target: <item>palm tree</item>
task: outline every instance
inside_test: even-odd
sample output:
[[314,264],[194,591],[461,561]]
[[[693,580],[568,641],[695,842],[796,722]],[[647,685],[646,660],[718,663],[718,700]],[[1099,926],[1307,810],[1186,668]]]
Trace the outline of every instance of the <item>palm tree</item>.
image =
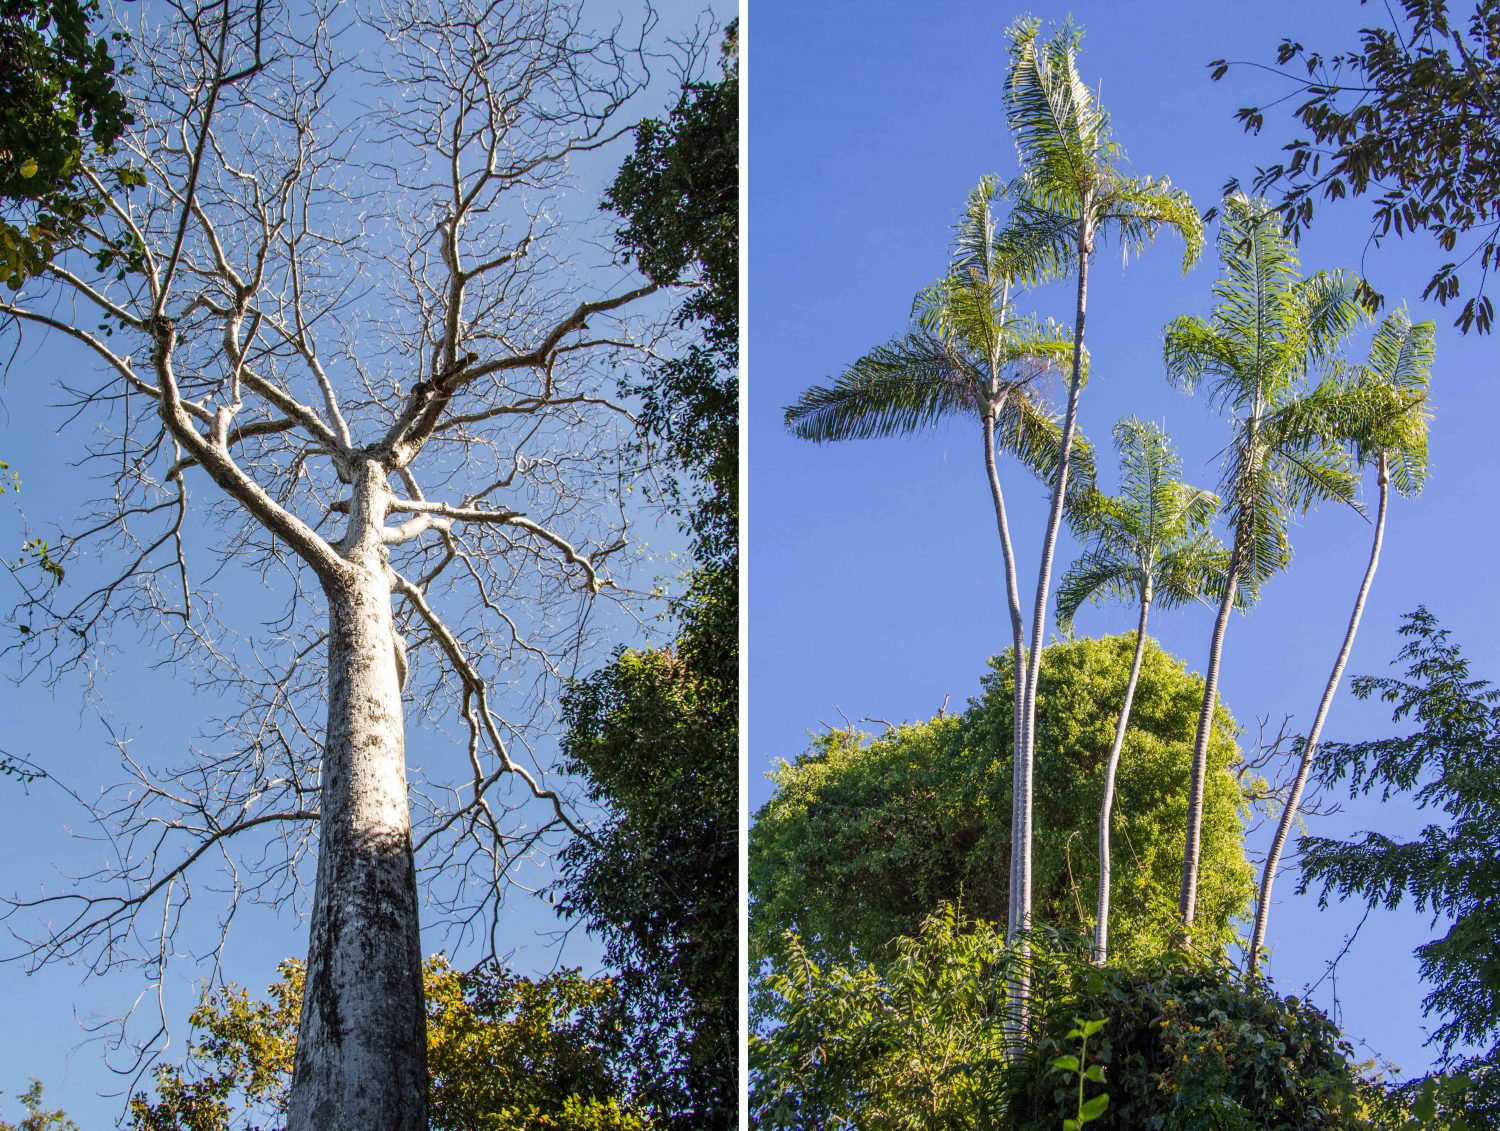
[[[1038,40],[1040,21],[1023,17],[1008,28],[1010,60],[1006,88],[1006,115],[1017,145],[1021,171],[1013,186],[1014,203],[1005,235],[1012,261],[1025,266],[1028,281],[1077,271],[1077,289],[1071,379],[1063,420],[1048,523],[1042,546],[1030,636],[1033,645],[1026,668],[1012,833],[1012,934],[1029,929],[1031,904],[1032,776],[1037,686],[1053,555],[1066,499],[1078,404],[1082,384],[1089,261],[1101,239],[1116,239],[1126,254],[1141,252],[1164,227],[1173,229],[1185,240],[1184,271],[1197,261],[1203,246],[1202,222],[1185,191],[1173,189],[1167,180],[1129,176],[1122,169],[1124,154],[1113,137],[1107,116],[1076,68],[1082,31],[1068,22],[1047,42]],[[1025,985],[1016,988],[1024,1000]]]
[[1058,628],[1070,631],[1074,615],[1085,601],[1127,598],[1138,602],[1139,615],[1134,652],[1124,698],[1106,766],[1099,835],[1099,889],[1093,960],[1101,966],[1107,958],[1111,876],[1111,818],[1117,770],[1142,662],[1149,614],[1153,605],[1168,608],[1200,600],[1226,572],[1227,553],[1207,528],[1219,504],[1214,494],[1180,482],[1180,462],[1166,434],[1156,425],[1130,418],[1117,423],[1113,434],[1120,459],[1122,495],[1115,498],[1096,494],[1071,510],[1070,525],[1089,546],[1063,577],[1057,594]]
[[1208,319],[1182,315],[1167,326],[1163,353],[1169,379],[1190,394],[1205,385],[1212,401],[1231,415],[1232,438],[1226,449],[1220,491],[1231,539],[1226,581],[1211,641],[1193,758],[1179,911],[1185,934],[1190,935],[1195,910],[1206,757],[1216,700],[1223,643],[1230,612],[1239,599],[1249,605],[1264,583],[1291,561],[1287,527],[1289,514],[1328,500],[1352,503],[1358,480],[1342,441],[1352,437],[1365,397],[1348,383],[1326,375],[1313,386],[1309,374],[1331,358],[1352,329],[1367,315],[1358,300],[1360,280],[1340,272],[1324,272],[1301,280],[1294,248],[1284,236],[1280,214],[1262,202],[1235,195],[1226,199],[1217,243],[1225,276],[1213,288],[1219,302]]
[[[971,193],[957,233],[948,275],[916,298],[913,330],[855,361],[833,385],[809,388],[784,415],[793,434],[818,442],[913,433],[949,415],[965,415],[981,423],[984,462],[1001,544],[1012,635],[1016,696],[1014,751],[1020,751],[1022,672],[1026,651],[1017,572],[996,454],[1006,451],[1039,475],[1051,475],[1059,457],[1060,430],[1040,391],[1040,378],[1059,367],[1075,351],[1071,337],[1063,328],[1016,315],[1010,296],[1019,272],[1008,256],[992,208],[1005,192],[996,178],[985,178]],[[1092,456],[1084,447],[1082,481],[1092,485]]]
[[1303,747],[1298,770],[1280,820],[1263,870],[1248,957],[1249,973],[1258,971],[1270,908],[1272,888],[1311,767],[1324,722],[1345,668],[1380,557],[1391,485],[1405,497],[1419,492],[1426,477],[1427,393],[1434,354],[1434,326],[1431,321],[1414,324],[1403,307],[1388,316],[1376,332],[1368,362],[1355,377],[1354,386],[1368,394],[1364,427],[1353,443],[1359,466],[1375,465],[1379,497],[1371,550],[1342,644]]

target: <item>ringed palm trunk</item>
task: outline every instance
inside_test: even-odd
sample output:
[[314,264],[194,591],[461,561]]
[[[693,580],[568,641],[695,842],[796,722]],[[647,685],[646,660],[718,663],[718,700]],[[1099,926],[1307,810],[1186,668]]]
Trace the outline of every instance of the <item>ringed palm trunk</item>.
[[322,766],[320,838],[305,987],[288,1109],[287,1131],[427,1131],[427,1066],[417,899],[404,754],[402,701],[386,550],[379,536],[389,499],[383,468],[371,461],[360,469],[350,510],[349,533],[339,548],[348,566],[343,577],[326,585],[329,610],[327,733]]
[[1009,985],[1015,1042],[1023,1040],[1027,1022],[1030,982],[1028,965],[1030,954],[1024,935],[1031,927],[1032,887],[1032,848],[1036,691],[1044,642],[1046,606],[1052,561],[1062,517],[1070,454],[1081,387],[1089,257],[1093,236],[1087,220],[1090,203],[1085,199],[1079,242],[1079,267],[1072,372],[1059,449],[1059,460],[1047,530],[1043,541],[1026,674],[1021,751],[1017,758],[1012,829],[1012,869],[1013,910],[1008,938],[1019,939],[1019,958]]
[[1241,548],[1237,534],[1225,582],[1225,588],[1212,635],[1202,704],[1195,739],[1189,789],[1185,852],[1180,891],[1179,908],[1185,942],[1190,941],[1196,906],[1199,857],[1201,850],[1201,831],[1208,745],[1211,737],[1213,716],[1217,703],[1217,688],[1224,639],[1241,574],[1240,561]]
[[1094,950],[1094,963],[1103,966],[1107,959],[1108,934],[1111,888],[1111,819],[1118,765],[1128,725],[1143,658],[1147,624],[1152,595],[1149,585],[1144,592],[1141,603],[1135,648],[1123,703],[1110,753],[1107,762],[1101,811],[1099,842],[1099,888]]
[[[998,473],[994,440],[995,414],[984,416],[984,456],[1002,550],[1008,603],[1012,634],[1013,716],[1012,762],[1013,768],[1013,799],[1019,782],[1022,749],[1025,657],[1024,628],[1020,603],[1017,573],[1004,500]],[[1007,909],[1009,926],[1013,927],[1016,913],[1015,867],[1011,866]],[[1015,857],[1015,846],[1012,842],[1011,859]]]
[[1373,540],[1367,567],[1357,594],[1344,639],[1305,743],[1292,789],[1280,818],[1262,876],[1249,952],[1248,966],[1251,975],[1257,972],[1266,932],[1273,886],[1283,852],[1310,772],[1321,730],[1347,663],[1377,567],[1382,546],[1389,491],[1388,458],[1382,453],[1378,470],[1379,500]]
[[1019,907],[1014,929],[1029,930],[1032,898],[1031,855],[1036,696],[1044,639],[1046,608],[1052,562],[1062,518],[1070,456],[1082,380],[1082,354],[1085,327],[1088,269],[1093,234],[1085,221],[1079,241],[1079,272],[1071,381],[1060,441],[1058,469],[1053,489],[1049,519],[1042,546],[1031,632],[1032,649],[1028,656],[1024,702],[1023,755],[1020,768],[1021,778],[1013,818],[1013,857],[1016,867],[1016,885]]

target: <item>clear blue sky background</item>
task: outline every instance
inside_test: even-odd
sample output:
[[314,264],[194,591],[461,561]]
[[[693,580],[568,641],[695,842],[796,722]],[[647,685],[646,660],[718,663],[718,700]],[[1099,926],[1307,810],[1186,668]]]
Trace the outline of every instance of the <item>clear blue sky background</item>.
[[[36,680],[17,686],[14,658],[0,659],[0,748],[42,764],[86,800],[121,777],[101,715],[131,741],[132,754],[154,764],[177,764],[223,703],[193,691],[168,668],[151,668],[158,655],[138,648],[127,631],[101,659],[95,703],[86,702],[79,679],[66,680],[53,692]],[[87,1024],[119,1014],[147,985],[137,971],[87,979],[81,967],[53,966],[28,977],[18,963],[0,964],[0,1066],[0,1119],[18,1120],[21,1112],[14,1098],[33,1076],[43,1081],[49,1106],[62,1106],[87,1131],[112,1125],[121,1114],[126,1079],[105,1069],[101,1044],[88,1041]],[[43,344],[33,333],[0,394],[0,456],[22,474],[22,492],[0,498],[0,553],[13,558],[23,538],[22,509],[35,534],[67,521],[98,488],[74,462],[79,444],[90,435],[87,423],[63,430],[64,412],[46,407],[59,399],[53,381],[80,377],[81,354]],[[68,876],[86,872],[105,857],[107,846],[77,836],[89,833],[82,808],[45,782],[25,787],[3,778],[0,782],[0,888],[8,895],[68,889]],[[518,887],[508,898],[506,942],[513,967],[525,973],[543,972],[563,964],[598,969],[599,947],[580,930],[559,941],[562,923],[543,900]],[[236,919],[223,975],[257,993],[273,980],[278,960],[306,954],[306,924],[294,916],[245,907]],[[658,0],[657,44],[683,37],[704,12],[722,25],[735,15],[735,6],[722,0]],[[574,216],[594,207],[631,144],[629,136],[578,163]],[[184,961],[168,987],[173,1037],[168,1057],[179,1057],[203,969]],[[280,597],[260,593],[258,578],[248,573],[219,580],[245,625],[280,609]],[[675,71],[657,59],[651,87],[627,110],[637,117],[663,114],[675,99]],[[464,756],[447,735],[408,731],[409,763],[445,765]],[[660,523],[639,514],[636,534],[663,556],[683,546],[674,520]],[[642,6],[627,2],[587,4],[592,21],[609,25],[622,10],[637,18]],[[189,920],[182,946],[203,947],[214,927],[206,914]],[[197,880],[202,912],[221,906],[206,888],[223,880],[208,869]],[[541,861],[521,882],[541,887],[549,878]],[[670,577],[682,564],[662,558],[653,570]],[[430,931],[424,942],[429,953],[450,943]],[[18,596],[7,578],[0,601],[8,606]],[[13,955],[20,947],[3,937],[0,952]],[[12,620],[4,618],[0,631],[13,639]]]
[[[782,2],[751,4],[749,387],[750,663],[748,751],[753,809],[770,795],[763,771],[806,748],[807,731],[848,718],[920,719],[974,695],[987,658],[1006,644],[999,555],[975,427],[958,425],[921,437],[819,447],[789,438],[782,425],[783,406],[904,328],[913,294],[943,272],[952,224],[978,177],[1017,170],[1001,106],[1006,25],[1024,6],[843,0],[811,5]],[[1361,267],[1381,292],[1439,323],[1430,487],[1418,501],[1393,504],[1384,555],[1349,672],[1383,672],[1396,651],[1399,615],[1423,601],[1457,634],[1480,672],[1500,680],[1496,573],[1494,420],[1500,409],[1495,340],[1459,336],[1446,313],[1414,302],[1441,255],[1421,237],[1366,253],[1367,209],[1358,203],[1324,209],[1304,247],[1305,268]],[[1098,86],[1136,173],[1168,176],[1207,209],[1231,174],[1247,177],[1291,132],[1274,114],[1265,139],[1247,138],[1232,117],[1235,108],[1284,93],[1285,85],[1248,68],[1212,84],[1205,64],[1219,57],[1269,62],[1282,35],[1333,51],[1354,46],[1356,29],[1384,12],[1349,0],[1239,4],[1082,2],[1070,10],[1086,29],[1082,73]],[[1088,333],[1094,376],[1082,399],[1081,427],[1107,450],[1112,423],[1128,413],[1163,422],[1179,444],[1188,481],[1212,486],[1226,430],[1207,407],[1168,388],[1160,367],[1160,329],[1177,313],[1207,313],[1216,272],[1213,249],[1187,278],[1180,274],[1181,244],[1169,237],[1125,269],[1116,250],[1100,251],[1091,276]],[[1325,510],[1294,527],[1295,564],[1267,587],[1261,607],[1229,626],[1221,693],[1241,723],[1290,713],[1305,728],[1326,680],[1368,551],[1370,525],[1351,511]],[[1339,1001],[1348,1032],[1410,1072],[1429,1065],[1413,947],[1434,934],[1425,915],[1373,912],[1336,974],[1313,997],[1325,1009]],[[1270,927],[1271,973],[1287,992],[1318,979],[1361,916],[1362,906],[1322,911],[1284,875]],[[1012,470],[1005,481],[1026,592],[1031,592],[1046,503],[1043,487]],[[1201,672],[1213,614],[1193,608],[1154,617],[1153,636]],[[1398,836],[1421,828],[1422,816],[1400,802],[1354,804],[1316,828],[1331,835],[1374,826]],[[1390,733],[1386,710],[1354,701],[1345,688],[1334,707],[1324,737],[1350,740]],[[1083,610],[1080,634],[1133,630],[1131,609]],[[1072,325],[1072,283],[1021,300]],[[1060,21],[1068,6],[1037,2],[1031,13]],[[1076,553],[1064,536],[1059,573]],[[1100,460],[1113,487],[1112,452]]]

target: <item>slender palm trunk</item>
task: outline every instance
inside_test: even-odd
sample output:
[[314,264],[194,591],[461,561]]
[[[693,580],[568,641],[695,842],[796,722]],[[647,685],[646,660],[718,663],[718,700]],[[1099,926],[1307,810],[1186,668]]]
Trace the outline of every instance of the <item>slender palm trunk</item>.
[[1033,645],[1028,656],[1023,711],[1025,717],[1020,775],[1013,814],[1012,851],[1018,909],[1012,927],[1016,932],[1030,929],[1032,896],[1033,773],[1035,742],[1036,692],[1045,637],[1046,610],[1052,563],[1061,522],[1082,380],[1082,356],[1085,326],[1088,271],[1092,234],[1085,221],[1079,240],[1079,267],[1072,372],[1060,443],[1058,468],[1053,490],[1049,520],[1042,546],[1030,639]]
[[1147,624],[1152,595],[1148,585],[1141,602],[1136,643],[1123,703],[1109,757],[1107,762],[1101,811],[1099,841],[1099,886],[1097,916],[1094,944],[1094,962],[1102,966],[1107,960],[1108,934],[1111,888],[1111,820],[1117,771],[1124,739],[1126,735],[1144,652]]
[[1031,929],[1033,805],[1036,692],[1044,643],[1046,607],[1053,556],[1061,522],[1073,436],[1082,381],[1082,363],[1091,232],[1085,220],[1080,236],[1080,257],[1072,372],[1060,443],[1058,467],[1047,530],[1043,541],[1022,704],[1021,745],[1016,759],[1012,823],[1012,900],[1008,940],[1017,941],[1018,954],[1009,986],[1013,1043],[1018,1046],[1024,1039],[1029,1013],[1030,980],[1028,967],[1030,952],[1025,933]]
[[1237,533],[1225,582],[1225,589],[1212,635],[1204,692],[1195,740],[1189,790],[1186,841],[1179,904],[1185,942],[1190,940],[1196,906],[1198,869],[1201,846],[1201,825],[1206,773],[1207,751],[1211,736],[1213,716],[1217,705],[1217,688],[1224,638],[1241,574],[1240,561],[1240,537]]
[[1331,673],[1303,749],[1296,777],[1280,819],[1262,875],[1254,924],[1249,950],[1248,966],[1251,975],[1257,972],[1264,942],[1273,886],[1280,860],[1308,778],[1322,729],[1348,659],[1377,567],[1382,546],[1389,491],[1388,460],[1382,453],[1378,470],[1379,500],[1373,540],[1368,563],[1353,608],[1342,645]]
[[372,462],[361,469],[351,507],[349,533],[339,548],[349,568],[344,578],[327,586],[330,610],[328,712],[322,772],[319,851],[305,988],[288,1110],[288,1131],[425,1131],[427,1124],[427,1066],[417,900],[404,755],[402,704],[386,551],[379,537],[389,499],[382,468]]
[[[1024,627],[1019,595],[1018,578],[1002,489],[998,474],[994,439],[995,415],[984,416],[984,456],[1002,550],[1012,636],[1013,712],[1012,764],[1013,768],[1013,795],[1018,780],[1022,742],[1025,648]],[[1009,924],[1013,925],[1016,913],[1015,870],[1013,866],[1010,870],[1011,883],[1007,907]]]

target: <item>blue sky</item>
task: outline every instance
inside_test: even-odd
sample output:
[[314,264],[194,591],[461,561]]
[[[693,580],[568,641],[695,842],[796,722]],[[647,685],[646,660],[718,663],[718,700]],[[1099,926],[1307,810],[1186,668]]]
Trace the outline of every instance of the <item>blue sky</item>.
[[[66,679],[54,689],[35,679],[17,686],[15,657],[0,660],[0,750],[32,758],[87,800],[120,779],[118,760],[101,717],[130,742],[131,754],[155,764],[176,764],[226,705],[194,690],[182,672],[158,665],[159,653],[139,647],[129,631],[117,634],[101,657],[92,701],[79,678]],[[136,970],[94,978],[79,966],[55,965],[29,977],[16,963],[0,964],[0,994],[7,1021],[1,1028],[0,1120],[20,1117],[14,1099],[33,1075],[43,1081],[49,1106],[62,1106],[85,1128],[109,1127],[121,1113],[122,1101],[97,1095],[121,1090],[129,1082],[104,1068],[102,1045],[89,1041],[88,1025],[126,1009],[147,984]],[[65,429],[54,381],[90,379],[79,353],[44,344],[31,334],[0,392],[0,454],[22,477],[22,491],[0,497],[0,551],[12,558],[23,539],[22,513],[40,535],[69,520],[99,487],[76,462],[79,444],[91,435],[88,423]],[[90,839],[82,808],[45,781],[28,787],[0,779],[0,858],[5,861],[4,894],[62,890],[106,855],[108,847]],[[515,968],[536,973],[564,964],[597,969],[599,948],[579,930],[559,941],[562,923],[542,899],[523,889],[547,884],[548,868],[539,860],[508,898],[505,941]],[[306,924],[292,915],[247,908],[238,916],[225,959],[224,976],[259,993],[273,978],[278,960],[306,953]],[[263,593],[256,574],[230,572],[220,580],[231,618],[243,628],[274,614],[284,594]],[[631,144],[628,136],[578,162],[574,214],[591,211]],[[707,11],[722,25],[735,14],[731,3],[672,0],[654,5],[661,18],[656,42],[681,37]],[[174,1026],[169,1055],[180,1056],[189,1012],[206,969],[182,962],[170,986],[168,1017]],[[450,764],[464,755],[450,734],[413,728],[407,732],[407,753],[412,766]],[[682,565],[665,556],[683,546],[675,522],[637,515],[655,558],[646,573],[672,576]],[[196,911],[182,937],[184,947],[202,948],[213,933],[211,887],[224,881],[210,869],[198,878]],[[653,85],[632,105],[636,117],[664,112],[675,98],[675,72],[660,61],[653,69]],[[612,23],[616,10],[638,17],[641,4],[588,4],[593,20]],[[622,617],[612,616],[617,643],[641,640]],[[429,932],[428,951],[450,941]],[[7,938],[0,953],[13,954],[20,948]],[[205,549],[201,528],[187,534]],[[83,565],[69,576],[81,580],[90,570]],[[6,618],[3,632],[12,639],[15,629]],[[553,751],[546,743],[538,754],[545,761]],[[17,596],[7,580],[6,603]]]
[[[1246,137],[1232,117],[1237,107],[1285,92],[1284,84],[1248,68],[1215,85],[1205,64],[1219,57],[1269,62],[1282,35],[1331,51],[1353,47],[1356,29],[1381,13],[1351,1],[1233,5],[1187,3],[931,4],[838,1],[815,5],[752,3],[750,48],[749,449],[749,736],[752,811],[770,794],[764,771],[806,748],[808,732],[847,718],[920,719],[974,695],[987,657],[1005,645],[1002,576],[976,428],[955,424],[921,437],[815,447],[786,435],[780,413],[800,392],[904,329],[913,294],[943,271],[953,222],[978,177],[1017,169],[1001,106],[1006,23],[1026,11],[1052,22],[1071,14],[1086,30],[1082,74],[1101,94],[1136,173],[1167,176],[1207,209],[1231,175],[1248,176],[1290,132],[1273,114],[1265,139]],[[1383,672],[1396,651],[1399,616],[1423,601],[1454,630],[1479,672],[1500,680],[1492,488],[1500,461],[1491,438],[1500,400],[1493,340],[1459,336],[1448,313],[1416,301],[1441,254],[1422,238],[1367,249],[1367,212],[1361,204],[1324,208],[1303,247],[1304,268],[1359,268],[1389,297],[1438,322],[1431,481],[1423,497],[1393,503],[1382,561],[1348,673]],[[1216,267],[1212,250],[1183,278],[1180,243],[1169,237],[1126,266],[1115,249],[1101,250],[1091,271],[1088,334],[1094,374],[1081,402],[1081,427],[1105,448],[1113,421],[1131,413],[1163,423],[1180,447],[1187,481],[1212,487],[1225,430],[1205,404],[1169,389],[1161,373],[1160,330],[1177,313],[1208,313]],[[1243,725],[1265,715],[1306,727],[1333,661],[1368,551],[1370,525],[1354,512],[1323,509],[1293,527],[1294,566],[1267,587],[1261,607],[1229,625],[1221,695]],[[1414,946],[1436,933],[1422,914],[1375,911],[1315,1003],[1339,1010],[1350,1034],[1409,1072],[1427,1066]],[[1362,915],[1362,906],[1321,911],[1283,875],[1270,925],[1271,973],[1286,992],[1318,980]],[[1005,481],[1026,594],[1033,584],[1046,501],[1043,487],[1012,471]],[[1152,634],[1196,671],[1205,666],[1212,611],[1191,609],[1154,616]],[[1316,828],[1329,836],[1373,826],[1399,836],[1425,823],[1406,803],[1354,803]],[[1354,739],[1390,733],[1385,710],[1353,700],[1346,687],[1335,703],[1324,738]],[[1077,631],[1099,635],[1134,629],[1131,609],[1084,609]],[[1023,298],[1038,313],[1072,323],[1071,283]],[[1057,558],[1059,574],[1077,549],[1065,537]]]

